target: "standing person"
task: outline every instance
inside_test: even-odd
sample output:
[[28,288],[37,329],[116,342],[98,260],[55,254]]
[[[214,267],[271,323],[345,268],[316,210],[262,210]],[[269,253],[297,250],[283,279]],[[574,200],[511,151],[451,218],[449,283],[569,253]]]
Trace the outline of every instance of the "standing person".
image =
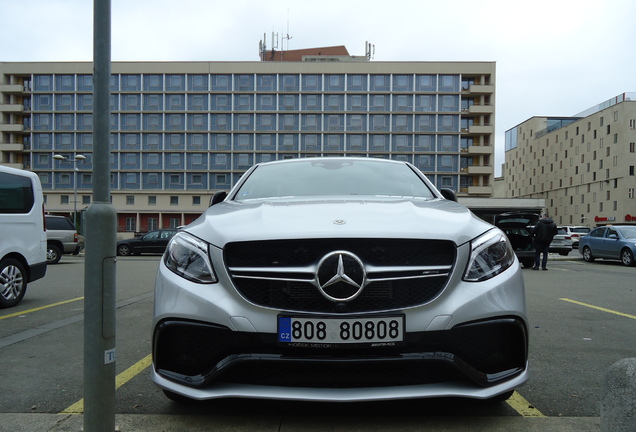
[[[549,246],[554,237],[557,233],[557,227],[553,220],[545,213],[538,222],[534,230],[533,237],[534,235],[535,257],[535,264],[532,270],[539,270],[540,263],[542,270],[548,270],[547,265]],[[541,258],[541,254],[543,254],[542,261]]]

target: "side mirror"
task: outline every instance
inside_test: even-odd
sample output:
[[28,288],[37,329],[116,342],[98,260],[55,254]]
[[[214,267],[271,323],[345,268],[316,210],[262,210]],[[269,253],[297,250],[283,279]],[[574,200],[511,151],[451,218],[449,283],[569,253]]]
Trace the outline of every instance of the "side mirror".
[[216,191],[210,200],[210,204],[209,205],[210,207],[223,201],[224,201],[227,196],[227,192],[225,191]]
[[448,188],[444,188],[440,190],[440,192],[445,199],[452,201],[457,202],[457,198],[455,193],[454,190]]

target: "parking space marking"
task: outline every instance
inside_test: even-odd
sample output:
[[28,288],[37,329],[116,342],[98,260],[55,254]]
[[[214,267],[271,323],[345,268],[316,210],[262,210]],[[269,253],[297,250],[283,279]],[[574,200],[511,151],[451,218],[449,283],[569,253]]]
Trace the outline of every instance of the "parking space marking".
[[[148,355],[115,377],[115,389],[118,389],[151,365],[152,361],[151,355]],[[60,412],[60,414],[82,414],[84,409],[84,399],[82,399]]]
[[76,298],[51,304],[40,307],[22,311],[2,316],[0,316],[0,320],[6,319],[39,311],[53,307],[73,302],[85,299],[83,297]]
[[632,319],[636,319],[636,316],[620,312],[605,308],[589,304],[565,298],[561,298],[560,300],[568,302],[582,306],[598,310],[616,315],[626,317]]
[[515,391],[511,397],[506,401],[514,410],[524,417],[546,417],[538,409],[531,404],[516,391]]

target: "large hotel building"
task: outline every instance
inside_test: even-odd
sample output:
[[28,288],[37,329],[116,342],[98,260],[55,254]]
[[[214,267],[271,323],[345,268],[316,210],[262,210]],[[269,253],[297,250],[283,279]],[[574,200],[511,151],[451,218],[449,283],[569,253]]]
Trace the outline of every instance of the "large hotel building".
[[[495,62],[374,62],[365,57],[350,56],[344,46],[327,48],[263,54],[260,62],[113,62],[111,72],[111,117],[110,154],[112,202],[118,214],[118,231],[138,232],[189,223],[204,211],[213,192],[230,188],[252,164],[279,159],[335,155],[385,158],[410,161],[440,187],[455,189],[460,197],[490,197],[493,191],[494,169]],[[69,215],[90,205],[92,192],[93,106],[92,62],[6,62],[0,64],[0,163],[37,172],[43,185],[47,212]]]
[[506,151],[503,172],[505,179],[507,197],[528,198],[543,198],[547,209],[557,224],[594,226],[610,224],[636,224],[636,93],[624,93],[571,117],[532,117],[506,132]]

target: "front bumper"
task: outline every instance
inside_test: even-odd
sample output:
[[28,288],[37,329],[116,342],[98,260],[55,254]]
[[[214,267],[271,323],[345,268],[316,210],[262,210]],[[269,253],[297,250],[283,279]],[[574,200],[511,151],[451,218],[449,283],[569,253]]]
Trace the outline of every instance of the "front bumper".
[[[284,312],[280,309],[264,307],[249,302],[238,293],[224,267],[221,251],[211,250],[219,281],[215,284],[196,284],[181,278],[160,264],[155,293],[152,380],[162,389],[194,399],[234,397],[335,401],[354,401],[453,396],[483,399],[491,398],[521,386],[528,378],[527,361],[528,339],[523,276],[518,264],[491,279],[476,284],[462,281],[463,266],[455,266],[444,291],[431,303],[409,308],[352,315],[357,316],[392,313],[405,315],[405,341],[402,345],[367,348],[349,347],[292,347],[279,344],[276,334],[277,315]],[[469,248],[459,247],[457,261],[464,264],[468,259]],[[296,316],[307,312],[297,311]]]
[[302,394],[302,399],[336,400],[348,393],[347,400],[385,399],[404,397],[408,394],[417,393],[417,397],[440,396],[491,397],[522,384],[527,378],[527,330],[523,321],[511,317],[481,321],[458,326],[449,330],[407,333],[405,343],[401,346],[368,348],[310,347],[292,347],[278,344],[275,334],[235,332],[221,326],[183,320],[165,321],[157,326],[153,343],[153,379],[162,388],[197,399],[234,396],[267,397],[279,398],[278,394]]

